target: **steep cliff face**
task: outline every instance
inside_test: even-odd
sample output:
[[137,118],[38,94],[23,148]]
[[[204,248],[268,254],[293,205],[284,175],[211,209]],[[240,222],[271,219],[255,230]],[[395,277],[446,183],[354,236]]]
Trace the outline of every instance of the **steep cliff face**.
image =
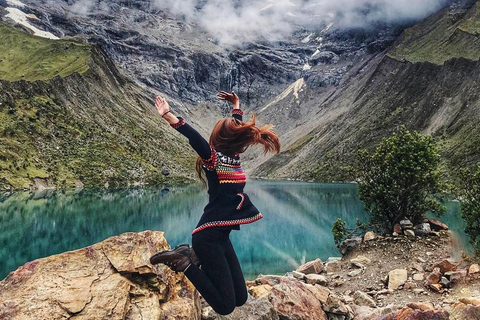
[[480,117],[479,85],[480,81],[480,35],[478,31],[479,3],[468,9],[444,9],[416,26],[406,30],[386,55],[378,54],[359,62],[352,68],[339,87],[319,90],[307,79],[297,85],[295,89],[279,97],[277,102],[259,114],[274,120],[275,114],[282,111],[284,115],[302,113],[305,120],[284,129],[284,151],[260,166],[255,172],[257,176],[322,180],[349,179],[348,168],[353,163],[356,150],[363,148],[370,148],[377,144],[382,137],[389,135],[401,125],[433,135],[438,143],[446,168],[470,165],[480,161],[480,132],[477,124]]
[[98,47],[65,40],[52,40],[35,37],[0,23],[1,45],[0,62],[0,189],[50,187],[99,186],[107,185],[111,187],[149,183],[160,184],[167,181],[167,177],[161,173],[164,168],[174,173],[172,181],[186,181],[192,179],[191,168],[187,163],[193,159],[193,155],[186,146],[186,142],[163,123],[155,113],[152,104],[153,96],[147,96],[143,90],[121,76],[113,64]]

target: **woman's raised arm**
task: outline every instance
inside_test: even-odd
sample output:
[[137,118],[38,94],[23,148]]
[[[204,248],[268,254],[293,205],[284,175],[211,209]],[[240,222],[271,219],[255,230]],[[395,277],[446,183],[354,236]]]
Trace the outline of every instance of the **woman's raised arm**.
[[163,97],[157,96],[155,102],[155,106],[159,114],[175,129],[183,135],[189,139],[189,143],[192,147],[202,159],[208,159],[212,156],[212,151],[208,143],[195,129],[185,122],[183,118],[175,116],[170,110],[170,107],[168,103]]

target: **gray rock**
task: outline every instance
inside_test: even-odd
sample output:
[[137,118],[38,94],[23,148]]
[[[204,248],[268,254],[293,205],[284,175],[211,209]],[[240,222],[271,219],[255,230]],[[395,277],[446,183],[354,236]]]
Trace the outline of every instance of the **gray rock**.
[[361,274],[362,274],[363,270],[362,269],[359,269],[352,271],[348,273],[348,276],[351,277],[355,277]]
[[301,272],[295,271],[293,271],[292,274],[293,277],[297,279],[302,280],[305,278],[305,274]]
[[342,255],[344,255],[351,251],[352,250],[359,247],[361,244],[363,240],[361,237],[356,237],[348,239],[347,239],[340,244],[339,250]]
[[413,224],[410,220],[406,219],[404,220],[402,220],[398,223],[401,225],[402,229],[411,229],[413,228]]
[[326,286],[328,285],[328,281],[326,277],[322,275],[316,274],[309,274],[305,275],[305,282],[309,284],[318,284],[322,286]]
[[360,306],[376,307],[376,303],[369,295],[364,292],[357,290],[354,294],[354,303]]
[[428,223],[422,223],[420,224],[419,224],[414,227],[414,231],[416,236],[423,236],[421,237],[428,235],[431,231],[430,224]]
[[415,237],[415,232],[413,230],[409,229],[405,230],[404,229],[404,234],[409,237]]
[[313,56],[309,59],[309,64],[314,65],[312,66],[319,64],[319,63],[330,64],[336,64],[339,60],[339,56],[333,52],[329,51],[325,51],[317,54]]
[[442,276],[439,282],[444,288],[450,288],[451,286],[451,282],[444,276]]
[[364,268],[370,264],[371,264],[371,260],[368,258],[364,256],[357,256],[357,257],[350,260],[351,264],[359,268]]

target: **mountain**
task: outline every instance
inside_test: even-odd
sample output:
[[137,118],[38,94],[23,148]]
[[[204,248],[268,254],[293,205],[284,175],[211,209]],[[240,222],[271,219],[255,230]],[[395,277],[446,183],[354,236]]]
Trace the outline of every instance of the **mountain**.
[[313,79],[306,77],[299,80],[259,113],[259,117],[275,122],[279,118],[301,119],[294,124],[284,128],[282,133],[285,137],[283,152],[260,165],[254,172],[258,177],[289,178],[308,180],[349,180],[350,167],[354,164],[357,149],[372,149],[381,138],[389,135],[403,125],[410,129],[433,135],[439,147],[443,161],[443,170],[447,172],[455,168],[472,165],[480,161],[480,130],[478,126],[480,115],[479,87],[480,79],[480,4],[476,3],[448,7],[429,17],[420,23],[405,30],[391,47],[384,53],[373,54],[350,69],[338,87],[319,88]]
[[[0,23],[0,121],[0,190],[53,187],[98,186],[113,187],[140,184],[161,184],[167,182],[191,181],[193,154],[183,138],[172,130],[155,113],[152,103],[154,96],[122,76],[112,62],[98,46],[69,40],[54,40],[33,36],[4,24]],[[165,175],[163,169],[172,173],[172,178]]]
[[[415,25],[422,16],[406,19],[372,21],[371,17],[383,12],[380,5],[355,8],[354,15],[357,25],[343,27],[337,19],[329,18],[308,26],[299,23],[298,11],[288,12],[280,16],[286,27],[293,29],[279,41],[264,36],[230,46],[222,44],[221,38],[225,30],[215,30],[204,24],[159,8],[149,1],[132,0],[86,1],[42,0],[0,0],[0,19],[31,32],[45,32],[44,36],[72,39],[97,46],[118,68],[117,74],[134,89],[121,91],[126,95],[160,92],[168,97],[176,111],[192,122],[206,135],[220,116],[227,114],[226,106],[215,101],[214,93],[219,90],[234,90],[239,94],[248,117],[254,111],[260,123],[273,123],[281,138],[283,150],[279,156],[263,157],[257,148],[245,153],[246,167],[255,177],[330,181],[351,179],[348,173],[358,149],[372,147],[383,137],[389,135],[404,123],[410,128],[433,134],[442,147],[442,153],[448,161],[444,168],[471,164],[478,160],[477,139],[469,132],[476,115],[476,44],[476,8],[470,0],[436,1],[448,4],[444,9]],[[278,10],[275,5],[261,9],[267,18]],[[326,17],[336,16],[331,12],[325,12]],[[178,8],[174,1],[165,1]],[[257,26],[253,20],[244,22]],[[200,1],[206,7],[209,1]],[[238,7],[243,1],[234,1]],[[78,4],[91,4],[83,8]]]

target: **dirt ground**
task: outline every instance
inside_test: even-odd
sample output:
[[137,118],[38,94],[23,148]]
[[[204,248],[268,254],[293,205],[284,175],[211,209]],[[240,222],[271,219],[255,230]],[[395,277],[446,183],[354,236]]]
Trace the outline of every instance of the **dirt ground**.
[[[445,259],[452,259],[458,263],[458,269],[468,268],[472,263],[478,263],[478,261],[473,261],[463,255],[453,235],[448,232],[443,232],[438,235],[419,238],[410,238],[405,236],[393,237],[381,237],[365,242],[356,250],[346,255],[342,261],[341,270],[327,275],[331,290],[345,297],[351,296],[357,289],[371,294],[375,298],[379,307],[391,305],[404,306],[410,302],[432,302],[436,308],[445,307],[457,301],[462,297],[480,296],[480,279],[472,280],[458,283],[441,293],[434,292],[425,285],[423,281],[412,281],[412,273],[420,273],[417,268],[423,268],[426,276],[432,270],[433,265]],[[406,269],[413,288],[408,288],[408,285],[403,289],[386,292],[387,286],[384,282],[389,272],[395,269]],[[361,274],[351,277],[347,274],[359,268],[351,265],[350,260],[358,256],[364,256],[373,261],[362,270]]]

